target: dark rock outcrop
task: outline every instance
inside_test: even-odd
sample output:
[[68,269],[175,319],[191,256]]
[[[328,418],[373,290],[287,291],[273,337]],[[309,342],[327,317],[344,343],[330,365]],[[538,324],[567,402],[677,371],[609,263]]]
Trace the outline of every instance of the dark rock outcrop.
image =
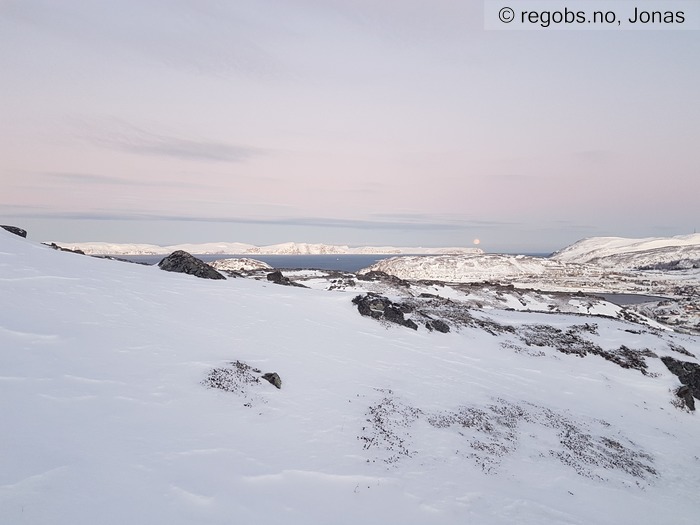
[[53,243],[42,243],[45,245],[55,250],[85,255],[85,252],[79,249],[75,249],[75,250],[63,247],[60,246],[55,243],[51,242]]
[[272,373],[266,373],[261,376],[261,377],[269,382],[276,387],[276,388],[281,389],[282,383],[280,376],[275,372],[270,372]]
[[392,275],[386,273],[381,271],[372,270],[366,273],[357,274],[357,279],[364,281],[375,281],[384,282],[390,284],[407,288],[410,288],[410,284],[409,282]]
[[291,281],[288,277],[284,276],[280,270],[276,270],[268,274],[267,275],[267,280],[276,284],[287,286],[293,286],[307,288],[304,285]]
[[0,228],[2,228],[9,232],[24,238],[28,237],[27,236],[27,231],[21,228],[13,226],[7,225],[0,225]]
[[684,391],[682,396],[679,390],[677,396],[685,398],[686,395],[690,394],[697,399],[700,399],[700,364],[684,361],[677,360],[669,356],[664,356],[660,359],[672,373],[677,376],[680,382],[684,385],[688,387],[688,392]]
[[449,325],[443,321],[438,319],[430,320],[425,323],[426,328],[430,331],[434,330],[443,333],[449,333],[450,329]]
[[417,331],[418,326],[412,320],[404,318],[404,313],[408,313],[412,311],[411,306],[395,303],[385,297],[371,293],[366,294],[357,296],[352,300],[353,304],[357,305],[359,313],[364,316],[369,316],[376,319],[381,319],[413,329]]
[[162,270],[187,274],[202,278],[211,279],[225,279],[225,277],[210,266],[199,259],[184,251],[178,250],[161,260],[158,265]]
[[682,385],[676,392],[677,397],[683,400],[688,409],[695,412],[695,402],[691,390],[687,385]]

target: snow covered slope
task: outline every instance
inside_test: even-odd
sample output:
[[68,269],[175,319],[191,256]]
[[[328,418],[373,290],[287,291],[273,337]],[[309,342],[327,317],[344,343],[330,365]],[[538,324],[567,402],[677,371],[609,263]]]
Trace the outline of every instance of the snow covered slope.
[[687,235],[663,238],[655,238],[635,239],[615,237],[599,237],[584,239],[553,254],[552,259],[563,262],[592,263],[607,267],[630,268],[652,268],[677,263],[680,268],[700,265],[700,234]]
[[549,273],[563,271],[567,268],[566,264],[551,260],[520,255],[475,254],[473,255],[407,256],[389,258],[377,262],[371,266],[360,271],[360,273],[367,273],[371,271],[381,271],[405,279],[427,279],[454,282],[476,282],[494,279],[511,278],[515,276],[530,275],[543,275]]
[[242,243],[224,243],[182,244],[166,246],[162,246],[150,244],[120,244],[101,242],[85,242],[81,243],[55,242],[59,246],[72,250],[80,250],[89,255],[166,255],[178,250],[183,250],[193,254],[301,255],[344,254],[437,254],[482,253],[479,248],[463,248],[457,247],[439,248],[375,246],[353,247],[342,245],[333,245],[290,242],[265,246],[258,246]]
[[[121,525],[125,523],[210,524],[464,524],[695,524],[700,511],[700,422],[696,414],[675,407],[677,380],[654,355],[698,363],[700,344],[695,337],[653,331],[642,326],[598,317],[485,309],[469,313],[472,324],[445,334],[387,324],[359,315],[348,293],[280,286],[248,278],[211,281],[143,266],[56,251],[0,231],[0,451],[0,522],[10,524]],[[557,349],[558,341],[615,353],[623,345],[649,368],[624,368],[595,354],[584,357]],[[260,378],[263,372],[277,372],[283,381],[280,390]]]
[[217,270],[238,272],[243,271],[270,270],[274,269],[269,265],[261,261],[247,258],[230,258],[226,259],[221,259],[208,263],[211,266]]

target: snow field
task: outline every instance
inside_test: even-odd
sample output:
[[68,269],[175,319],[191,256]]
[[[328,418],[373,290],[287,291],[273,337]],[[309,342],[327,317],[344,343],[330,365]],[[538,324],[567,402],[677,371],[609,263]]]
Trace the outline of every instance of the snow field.
[[[655,378],[618,367],[596,356],[579,358],[542,346],[540,357],[516,352],[500,343],[524,347],[521,341],[468,328],[442,335],[386,325],[360,316],[351,302],[352,294],[286,287],[248,279],[209,281],[141,266],[58,252],[0,232],[0,283],[3,314],[0,323],[0,409],[4,430],[0,435],[0,462],[0,521],[15,524],[232,523],[426,523],[543,524],[694,523],[700,506],[696,497],[700,482],[697,416],[673,408],[671,389],[679,385],[658,360],[647,360]],[[517,422],[514,441],[502,440],[511,450],[497,457],[491,472],[483,472],[473,440],[496,442],[495,436],[458,425],[434,426],[430,421],[465,407],[488,412],[488,407],[520,407],[538,415],[547,409],[597,436],[607,436],[651,455],[658,475],[638,479],[618,470],[591,468],[603,480],[581,476],[549,454],[561,450],[557,429],[538,420]],[[244,396],[202,386],[208,371],[237,360],[282,377],[281,391],[264,381],[251,386]],[[666,340],[650,333],[628,334],[625,323],[597,318],[600,346],[647,347],[664,355]],[[545,323],[564,328],[588,318],[495,310],[482,314],[506,325]],[[385,415],[390,439],[402,439],[408,455],[389,449],[367,420],[384,401],[398,409]],[[670,335],[696,355],[700,355],[697,338]],[[361,437],[377,438],[367,449]]]

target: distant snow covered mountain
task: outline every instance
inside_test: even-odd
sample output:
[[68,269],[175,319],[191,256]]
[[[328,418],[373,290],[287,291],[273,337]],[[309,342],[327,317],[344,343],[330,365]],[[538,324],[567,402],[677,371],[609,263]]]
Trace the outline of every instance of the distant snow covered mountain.
[[467,254],[482,253],[481,249],[475,248],[446,247],[440,248],[376,246],[351,247],[342,245],[333,245],[290,242],[264,246],[258,246],[242,243],[223,243],[182,244],[166,246],[148,244],[121,244],[101,242],[84,242],[80,243],[56,242],[58,246],[72,250],[80,250],[89,255],[166,255],[178,250],[182,250],[194,254],[229,254],[252,255],[277,255],[370,254]]
[[664,269],[700,267],[700,233],[680,236],[637,239],[614,237],[596,237],[581,240],[553,254],[552,259],[562,262],[587,263],[608,267],[613,267],[629,269]]
[[[145,266],[57,251],[0,230],[0,421],[0,523],[36,525],[121,525],[126,523],[292,525],[422,524],[653,525],[695,525],[700,514],[700,419],[682,404],[680,374],[695,374],[700,366],[700,338],[624,319],[623,311],[600,299],[517,291],[497,285],[450,287],[440,283],[407,283],[333,276],[322,284],[320,273],[306,270],[311,288],[290,287],[252,278],[206,280]],[[535,272],[527,258],[491,262]],[[279,375],[281,390],[265,380],[266,373]]]

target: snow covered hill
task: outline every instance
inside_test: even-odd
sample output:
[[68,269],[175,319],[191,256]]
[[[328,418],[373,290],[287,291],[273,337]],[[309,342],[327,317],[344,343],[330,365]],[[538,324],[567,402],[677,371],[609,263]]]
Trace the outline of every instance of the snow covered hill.
[[121,244],[101,242],[85,242],[81,243],[55,242],[58,246],[72,250],[80,250],[89,255],[166,255],[179,250],[194,254],[288,255],[356,254],[456,254],[483,253],[479,248],[462,248],[458,247],[440,248],[375,246],[353,247],[342,245],[333,245],[290,242],[264,246],[258,246],[242,243],[221,243],[183,244],[164,246],[149,244]]
[[[492,289],[494,302],[472,307],[458,297],[415,296],[426,309],[407,313],[418,325],[416,330],[361,315],[351,301],[357,293],[288,287],[252,279],[205,280],[144,266],[57,251],[0,231],[0,420],[0,522],[9,524],[106,525],[130,523],[209,524],[462,524],[695,524],[700,513],[700,419],[682,406],[674,393],[680,384],[661,359],[673,359],[698,365],[699,338],[605,317],[499,309],[492,306],[504,290]],[[449,333],[427,330],[422,321],[448,311]],[[261,378],[266,371],[279,373],[281,390]]]
[[243,271],[245,272],[261,270],[272,270],[273,268],[265,262],[247,258],[229,258],[227,259],[221,259],[208,263],[211,266],[217,270],[224,271],[240,272]]
[[700,267],[700,234],[687,235],[663,238],[655,238],[635,239],[615,237],[599,237],[584,239],[559,251],[552,255],[552,259],[563,262],[590,263],[606,267],[614,267],[628,269],[648,269],[672,267],[685,268]]
[[405,279],[426,279],[453,282],[477,282],[495,279],[501,279],[527,275],[541,276],[549,273],[565,271],[568,267],[566,264],[546,259],[519,255],[481,254],[471,255],[409,256],[397,257],[381,260],[371,266],[360,271],[360,273],[367,273],[371,271],[381,271]]

